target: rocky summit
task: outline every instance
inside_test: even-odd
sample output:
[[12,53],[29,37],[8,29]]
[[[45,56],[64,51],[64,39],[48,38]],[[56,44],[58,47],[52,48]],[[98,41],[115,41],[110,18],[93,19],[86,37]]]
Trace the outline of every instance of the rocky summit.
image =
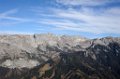
[[45,34],[25,35],[19,35],[15,34],[17,35],[0,35],[0,79],[120,79],[120,38],[118,37],[108,37],[96,39],[88,39],[83,37],[75,36],[61,35]]

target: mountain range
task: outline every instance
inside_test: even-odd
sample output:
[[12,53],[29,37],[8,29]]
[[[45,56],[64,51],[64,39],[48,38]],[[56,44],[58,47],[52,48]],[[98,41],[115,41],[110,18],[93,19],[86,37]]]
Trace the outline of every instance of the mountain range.
[[48,34],[44,34],[24,35],[15,34],[13,35],[0,35],[0,79],[120,79],[120,37],[106,37],[102,38],[90,39],[78,36],[60,35]]

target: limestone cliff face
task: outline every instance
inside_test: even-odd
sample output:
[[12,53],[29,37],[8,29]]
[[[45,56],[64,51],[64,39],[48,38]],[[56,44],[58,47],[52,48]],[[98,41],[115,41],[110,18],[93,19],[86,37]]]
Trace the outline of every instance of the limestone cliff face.
[[84,41],[87,39],[75,36],[71,37],[73,36],[56,36],[52,34],[37,34],[35,35],[0,35],[0,66],[4,67],[13,68],[22,68],[24,67],[31,68],[35,66],[39,65],[44,62],[58,54],[62,51],[65,51],[72,50],[72,47],[77,45],[78,44],[80,43],[78,42]]
[[0,79],[120,79],[120,38],[106,37],[107,38],[93,39],[87,39],[82,37],[74,36],[68,36],[64,35],[62,36],[58,36],[51,34],[37,34],[33,35],[0,35]]

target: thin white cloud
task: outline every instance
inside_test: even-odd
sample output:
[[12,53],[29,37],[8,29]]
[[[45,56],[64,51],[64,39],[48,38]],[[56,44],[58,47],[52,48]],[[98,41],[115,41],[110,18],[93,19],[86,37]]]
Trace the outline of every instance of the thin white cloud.
[[[41,20],[37,23],[41,23],[54,26],[55,27],[50,27],[53,28],[58,29],[77,31],[82,32],[95,33],[93,34],[109,33],[120,34],[119,28],[120,30],[120,24],[119,19],[120,21],[120,15],[118,15],[117,10],[115,13],[116,8],[114,6],[112,9],[111,7],[111,12],[109,11],[110,9],[102,9],[104,10],[99,12],[98,9],[96,12],[94,9],[88,8],[84,8],[80,10],[76,9],[69,9],[65,10],[61,9],[52,9],[50,10],[54,13],[50,14],[49,13],[49,17],[50,15],[52,16],[46,19],[41,18]],[[56,17],[57,19],[52,18],[52,17]],[[43,12],[44,16],[46,15]],[[112,12],[112,14],[110,13]],[[41,12],[40,14],[42,14]]]
[[106,12],[106,14],[110,14],[114,16],[120,16],[120,7],[116,7],[112,8],[109,8]]
[[12,9],[10,10],[9,10],[0,14],[1,16],[5,16],[11,14],[17,13],[19,11],[16,9]]
[[6,26],[10,25],[8,26],[12,25],[24,22],[28,22],[32,20],[27,19],[14,16],[11,15],[18,13],[17,12],[19,11],[16,9],[12,9],[7,11],[6,12],[0,13],[0,26]]
[[119,0],[56,0],[56,2],[64,5],[68,5],[66,6],[70,5],[74,6],[78,5],[87,6],[95,6],[102,5],[113,2],[120,2]]

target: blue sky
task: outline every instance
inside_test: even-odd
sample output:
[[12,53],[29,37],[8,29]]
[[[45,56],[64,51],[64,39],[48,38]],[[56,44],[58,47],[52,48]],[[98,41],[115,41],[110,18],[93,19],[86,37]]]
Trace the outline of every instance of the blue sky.
[[16,34],[25,34],[44,33],[62,34],[75,35],[79,35],[84,36],[89,38],[93,38],[111,36],[120,37],[120,0],[0,0],[0,33],[7,34],[5,33]]

